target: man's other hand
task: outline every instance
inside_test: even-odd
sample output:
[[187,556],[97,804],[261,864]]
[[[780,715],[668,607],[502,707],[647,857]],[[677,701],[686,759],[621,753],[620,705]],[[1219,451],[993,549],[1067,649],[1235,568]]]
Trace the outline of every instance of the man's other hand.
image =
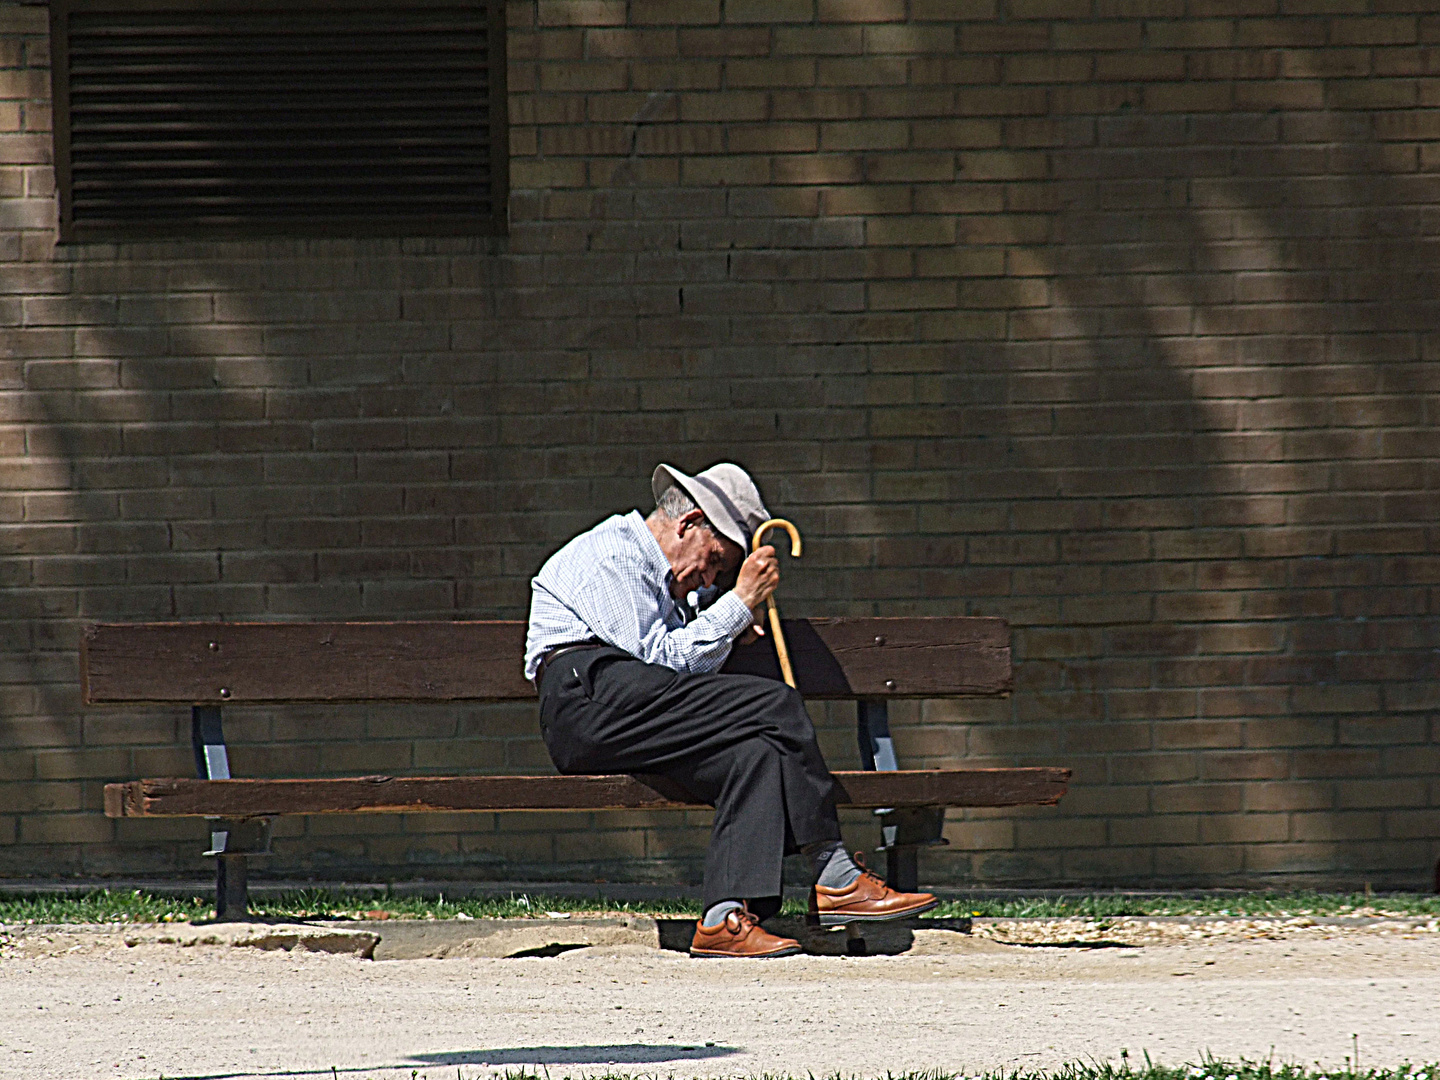
[[778,564],[774,547],[767,545],[761,547],[747,557],[741,565],[734,590],[741,600],[752,610],[757,609],[766,602],[778,586],[779,580]]

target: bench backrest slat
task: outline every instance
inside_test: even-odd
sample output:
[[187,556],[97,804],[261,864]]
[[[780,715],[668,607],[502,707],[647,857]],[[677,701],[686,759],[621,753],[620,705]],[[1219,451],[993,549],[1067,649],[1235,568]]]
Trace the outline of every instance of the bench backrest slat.
[[[192,623],[102,624],[86,627],[81,650],[82,697],[86,705],[159,704],[240,704],[360,701],[424,702],[534,700],[535,690],[521,673],[526,624],[518,621],[355,623]],[[1011,672],[1008,626],[1003,619],[970,617],[902,618],[846,618],[785,620],[784,626],[800,691],[810,698],[917,698],[1004,694],[1010,690]],[[735,649],[725,669],[780,678],[773,646],[767,641]]]

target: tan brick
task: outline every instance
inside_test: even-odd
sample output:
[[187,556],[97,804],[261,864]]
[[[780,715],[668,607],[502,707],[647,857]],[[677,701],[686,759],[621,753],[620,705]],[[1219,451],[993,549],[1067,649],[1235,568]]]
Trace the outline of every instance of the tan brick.
[[37,751],[35,757],[36,777],[42,780],[69,780],[87,778],[100,778],[107,779],[124,778],[129,770],[129,751],[120,748],[86,749],[75,749]]
[[953,282],[943,281],[917,281],[886,283],[875,282],[869,287],[868,306],[874,310],[909,310],[952,307],[956,299],[956,289]]
[[615,831],[606,830],[598,833],[572,833],[557,835],[554,839],[555,858],[563,861],[582,862],[603,858],[635,859],[646,857],[646,832],[642,830]]
[[940,217],[907,216],[909,217],[871,219],[866,224],[866,241],[872,245],[936,245],[951,244],[955,242],[954,221]]
[[1144,104],[1147,111],[1158,113],[1193,113],[1226,111],[1234,106],[1234,90],[1227,84],[1182,84],[1152,84],[1145,87]]
[[810,22],[814,17],[816,0],[728,0],[725,6],[725,21],[732,23],[755,23],[768,26],[772,24],[796,22]]
[[497,864],[511,864],[530,865],[551,863],[555,859],[554,836],[546,834],[514,834],[501,832],[479,835],[465,835],[460,837],[460,852],[473,857],[478,855],[481,862],[492,861]]
[[620,0],[538,0],[537,7],[539,24],[543,26],[620,26],[625,24],[626,4]]
[[1066,853],[1061,871],[1064,877],[1090,881],[1129,881],[1149,879],[1154,874],[1154,860],[1151,848],[1108,848],[1084,850]]
[[769,178],[776,184],[838,184],[859,182],[863,175],[864,162],[859,156],[847,154],[779,155],[773,159]]
[[1390,838],[1426,840],[1434,838],[1440,822],[1440,810],[1426,809],[1424,810],[1399,810],[1385,815],[1385,835]]
[[860,55],[864,50],[864,30],[863,26],[810,25],[790,27],[779,26],[773,31],[775,56],[829,56]]
[[956,39],[955,31],[947,26],[923,26],[909,23],[904,25],[886,24],[865,26],[863,34],[864,50],[868,55],[902,54],[910,56],[932,53],[950,53],[954,51]]
[[682,177],[687,185],[719,185],[724,186],[762,184],[770,180],[771,170],[770,158],[761,155],[745,157],[692,158],[682,163]]
[[1382,808],[1394,808],[1424,806],[1428,801],[1428,783],[1421,778],[1388,778],[1384,780],[1342,780],[1336,783],[1336,807],[1342,809],[1377,807]]
[[904,0],[878,0],[874,2],[862,3],[857,0],[817,0],[817,17],[822,22],[860,23],[903,22],[906,17]]
[[1155,851],[1155,873],[1162,880],[1196,880],[1231,880],[1243,867],[1248,868],[1245,858],[1247,852],[1255,849],[1238,846],[1212,845],[1200,847],[1189,846],[1160,848]]
[[522,161],[511,163],[511,183],[517,188],[580,187],[587,182],[584,161],[545,161]]
[[[770,31],[764,26],[752,28],[682,28],[677,35],[681,55],[707,57],[764,56],[770,53]],[[733,17],[735,9],[731,5],[727,10],[727,21],[737,21]]]
[[955,847],[964,850],[1008,850],[1014,846],[1014,823],[1005,821],[947,821],[943,836]]
[[538,65],[541,88],[547,92],[592,92],[625,90],[627,86],[629,74],[625,63],[614,61],[590,61],[586,62],[557,62]]
[[1011,83],[1043,83],[1074,82],[1088,80],[1094,76],[1094,63],[1089,56],[1059,53],[1048,55],[1033,55],[1023,54],[1007,57],[1004,62],[1004,81]]
[[979,20],[994,18],[999,12],[999,0],[912,0],[912,18],[921,21]]
[[1378,812],[1351,812],[1294,813],[1291,817],[1291,839],[1300,842],[1331,842],[1353,840],[1380,839],[1383,834],[1383,815]]
[[630,21],[635,24],[676,25],[718,24],[720,20],[720,0],[630,0]]
[[1118,820],[1111,823],[1109,834],[1111,843],[1124,846],[1149,845],[1195,845],[1200,839],[1200,815],[1153,814],[1149,816]]
[[64,844],[101,844],[110,842],[115,837],[112,822],[98,813],[54,813],[25,815],[20,820],[19,842],[23,844],[59,845]]
[[1098,847],[1104,845],[1106,830],[1103,820],[1089,819],[1060,819],[1041,822],[1024,820],[1015,822],[1017,848],[1045,848]]
[[811,58],[731,59],[725,62],[725,77],[727,87],[736,89],[780,87],[789,88],[811,86],[815,84],[816,61]]
[[1334,803],[1333,786],[1327,783],[1303,782],[1282,782],[1245,783],[1244,809],[1251,811],[1312,810],[1331,808]]
[[819,148],[819,134],[814,124],[796,124],[773,123],[749,125],[736,124],[729,127],[726,133],[726,149],[734,153],[792,153],[813,152]]
[[910,138],[909,125],[898,121],[851,121],[839,123],[826,123],[819,125],[820,143],[826,151],[837,151],[903,149],[908,146]]

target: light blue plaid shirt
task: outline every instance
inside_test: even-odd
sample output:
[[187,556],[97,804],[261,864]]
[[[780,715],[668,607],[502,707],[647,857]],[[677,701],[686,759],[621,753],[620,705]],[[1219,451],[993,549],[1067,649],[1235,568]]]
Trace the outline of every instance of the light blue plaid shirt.
[[643,660],[685,672],[711,672],[723,665],[735,640],[753,621],[752,613],[732,590],[698,613],[670,595],[672,576],[668,560],[638,511],[611,517],[571,540],[547,561],[532,581],[532,599],[526,642],[525,676],[533,681],[541,654],[555,646],[597,638]]

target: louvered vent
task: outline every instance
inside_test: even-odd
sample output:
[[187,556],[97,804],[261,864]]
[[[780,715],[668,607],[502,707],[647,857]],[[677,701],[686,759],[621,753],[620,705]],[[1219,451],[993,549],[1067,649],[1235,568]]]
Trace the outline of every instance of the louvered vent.
[[405,5],[291,3],[283,11],[253,4],[56,0],[52,4],[57,158],[62,238],[79,240],[212,234],[385,235],[494,232],[503,229],[505,193],[503,4],[422,2]]

